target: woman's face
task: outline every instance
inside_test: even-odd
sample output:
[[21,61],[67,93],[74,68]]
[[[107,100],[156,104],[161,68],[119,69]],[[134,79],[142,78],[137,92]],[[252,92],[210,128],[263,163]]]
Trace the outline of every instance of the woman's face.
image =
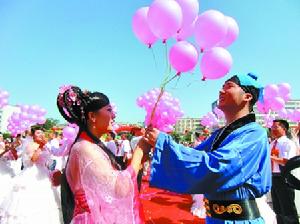
[[39,144],[44,143],[45,139],[45,136],[43,131],[41,130],[37,130],[34,132],[33,139],[34,141]]
[[94,121],[92,125],[94,125],[97,133],[100,135],[109,132],[113,130],[113,125],[115,117],[111,106],[110,104],[100,109],[96,112],[95,111],[92,119],[94,119]]

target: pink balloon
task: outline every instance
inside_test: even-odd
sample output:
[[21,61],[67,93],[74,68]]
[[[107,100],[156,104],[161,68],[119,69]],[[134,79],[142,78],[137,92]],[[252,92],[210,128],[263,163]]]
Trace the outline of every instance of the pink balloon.
[[226,49],[219,47],[215,47],[210,50],[204,53],[200,64],[200,68],[203,75],[203,79],[216,79],[220,78],[224,76],[228,73],[232,66],[233,62],[232,58],[230,54]]
[[63,128],[63,137],[67,138],[68,139],[72,139],[74,138],[76,134],[76,130],[74,128],[67,126]]
[[180,28],[182,24],[182,11],[179,4],[174,0],[155,0],[151,5],[148,12],[148,23],[151,30],[154,34],[156,36],[164,40],[165,41],[166,40],[177,32]]
[[295,109],[293,113],[294,121],[299,122],[300,120],[300,109]]
[[40,117],[37,117],[37,123],[40,124],[44,124],[46,122],[46,118],[42,116],[38,116]]
[[280,109],[282,110],[277,111],[279,117],[282,118],[286,119],[288,117],[288,113],[286,109],[284,108]]
[[36,122],[38,117],[37,116],[36,114],[29,114],[28,116],[28,120],[32,122]]
[[176,0],[176,2],[180,5],[182,12],[182,28],[187,27],[191,24],[193,23],[197,16],[199,12],[199,1],[197,0]]
[[150,47],[157,39],[157,38],[152,32],[149,27],[147,19],[148,11],[149,11],[149,7],[145,7],[138,9],[134,15],[133,18],[132,24],[133,30],[136,36],[142,43],[146,44]]
[[8,92],[4,90],[2,92],[0,89],[1,94],[1,98],[8,98],[9,97],[9,93]]
[[20,118],[23,120],[27,120],[28,118],[28,113],[26,112],[21,112],[20,114]]
[[28,110],[28,113],[35,114],[39,111],[39,106],[37,105],[31,105]]
[[0,98],[0,103],[2,106],[3,107],[7,105],[8,105],[8,99],[6,98],[2,98],[1,100]]
[[194,34],[195,25],[196,19],[195,20],[195,21],[188,25],[183,27],[175,34],[174,38],[178,41],[186,40],[186,39]]
[[277,96],[278,94],[278,90],[279,90],[277,85],[273,84],[271,84],[267,85],[264,89],[264,98],[267,99],[271,99]]
[[169,55],[169,59],[172,66],[178,73],[185,72],[192,70],[196,65],[198,60],[198,53],[196,49],[193,45],[186,41],[181,41],[176,43],[175,43],[170,50]]
[[281,96],[284,101],[286,102],[291,99],[291,94],[286,94],[288,95],[283,95]]
[[211,48],[215,46],[223,40],[226,35],[227,31],[227,24],[225,18],[225,17],[221,12],[214,10],[208,10],[201,14],[198,18],[195,25],[195,35],[196,41],[202,50],[210,49]]
[[29,105],[20,105],[20,108],[22,112],[27,112],[29,108]]
[[256,103],[256,104],[258,112],[263,113],[267,113],[269,108],[266,106],[266,101],[265,103],[265,104],[264,104],[259,101]]
[[36,112],[36,115],[39,116],[43,116],[48,112],[43,108],[39,107]]
[[281,96],[290,94],[291,88],[290,84],[286,83],[282,83],[278,85],[278,91]]
[[273,111],[278,111],[284,108],[285,104],[284,100],[282,98],[278,97],[274,97],[270,102],[270,106]]
[[237,23],[232,17],[226,16],[225,17],[225,18],[228,28],[226,35],[222,41],[217,45],[223,47],[227,47],[233,43],[237,38],[239,34],[239,28]]

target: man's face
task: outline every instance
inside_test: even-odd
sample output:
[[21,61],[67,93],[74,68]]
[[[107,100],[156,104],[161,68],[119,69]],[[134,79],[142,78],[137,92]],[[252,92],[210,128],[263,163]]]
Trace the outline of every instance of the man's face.
[[279,122],[273,122],[273,125],[271,127],[271,133],[272,137],[277,138],[278,138],[286,134],[286,131],[285,130]]
[[245,94],[246,94],[240,86],[235,83],[231,81],[226,81],[228,82],[225,82],[222,88],[219,93],[219,97],[218,108],[222,110],[224,112],[229,111],[233,111],[233,110],[242,106],[243,106],[243,103],[245,103]]

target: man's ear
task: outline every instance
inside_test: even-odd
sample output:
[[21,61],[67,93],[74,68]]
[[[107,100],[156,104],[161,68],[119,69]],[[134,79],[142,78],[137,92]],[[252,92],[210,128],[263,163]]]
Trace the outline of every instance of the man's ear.
[[248,93],[245,93],[244,96],[245,101],[246,101],[250,102],[253,98],[252,94]]

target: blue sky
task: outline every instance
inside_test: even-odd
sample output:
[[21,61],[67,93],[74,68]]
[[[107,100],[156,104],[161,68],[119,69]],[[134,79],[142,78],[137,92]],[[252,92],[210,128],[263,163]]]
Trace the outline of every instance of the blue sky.
[[[63,0],[0,0],[0,88],[5,89],[10,92],[10,104],[37,104],[45,108],[48,112],[47,117],[55,118],[62,120],[56,108],[56,98],[59,86],[66,84],[74,84],[82,88],[106,93],[117,106],[118,110],[117,121],[128,122],[144,121],[145,111],[135,105],[136,98],[146,91],[160,85],[165,67],[165,47],[161,42],[157,42],[151,51],[137,40],[133,34],[131,24],[133,15],[138,8],[149,5],[153,1],[139,0]],[[225,79],[234,74],[252,72],[259,74],[262,84],[287,82],[291,84],[293,98],[300,99],[299,77],[300,53],[300,0],[253,0],[249,1],[233,0],[202,0],[200,4],[200,12],[210,9],[216,9],[236,19],[240,29],[240,35],[236,42],[228,48],[233,57],[234,63],[229,75],[222,79],[202,82],[198,64],[193,74],[184,74],[178,83],[173,82],[168,86],[167,90],[180,100],[186,117],[200,117],[210,110],[211,104],[218,96],[218,91]],[[169,41],[168,47],[172,46]]]

